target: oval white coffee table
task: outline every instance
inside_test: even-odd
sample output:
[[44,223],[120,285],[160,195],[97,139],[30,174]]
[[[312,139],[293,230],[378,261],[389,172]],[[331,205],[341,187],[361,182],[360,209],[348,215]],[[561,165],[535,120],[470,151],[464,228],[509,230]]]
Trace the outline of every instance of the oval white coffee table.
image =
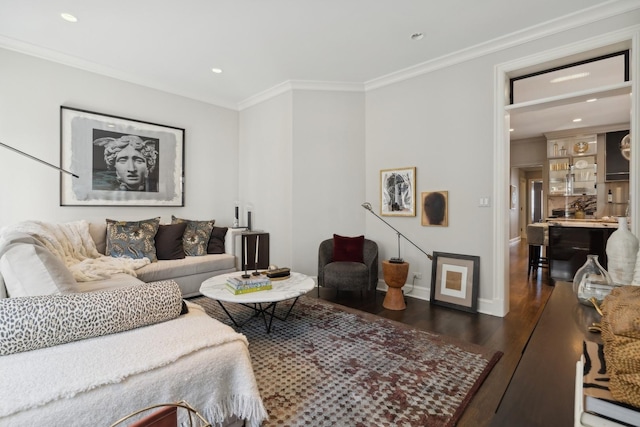
[[[289,278],[283,279],[275,279],[271,281],[272,289],[235,295],[226,289],[226,282],[229,277],[241,277],[242,271],[215,276],[204,281],[200,288],[200,293],[212,299],[216,300],[236,327],[241,327],[244,323],[239,325],[222,303],[224,302],[241,304],[254,310],[254,316],[262,315],[269,334],[274,317],[284,321],[289,315],[299,297],[310,291],[316,286],[313,279],[301,273],[291,272]],[[283,319],[275,315],[276,303],[290,299],[295,299]]]

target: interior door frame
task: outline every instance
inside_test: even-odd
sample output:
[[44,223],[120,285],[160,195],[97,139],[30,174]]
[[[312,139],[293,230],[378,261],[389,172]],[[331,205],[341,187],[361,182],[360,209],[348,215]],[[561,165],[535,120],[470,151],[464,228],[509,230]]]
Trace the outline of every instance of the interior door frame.
[[[630,43],[631,78],[632,86],[630,129],[633,146],[638,146],[638,124],[640,120],[640,89],[638,68],[640,44],[640,25],[636,25],[550,50],[497,65],[494,74],[494,174],[493,178],[495,207],[493,219],[494,233],[493,247],[494,301],[498,316],[505,316],[509,311],[509,201],[503,188],[508,188],[510,167],[510,137],[509,132],[510,116],[506,108],[509,104],[509,76],[520,70],[620,43]],[[640,168],[640,156],[637,150],[631,150],[629,190],[631,194],[637,194],[640,187],[638,180]],[[631,220],[631,231],[637,235],[640,215],[632,215]],[[630,200],[631,213],[640,212],[640,198]]]

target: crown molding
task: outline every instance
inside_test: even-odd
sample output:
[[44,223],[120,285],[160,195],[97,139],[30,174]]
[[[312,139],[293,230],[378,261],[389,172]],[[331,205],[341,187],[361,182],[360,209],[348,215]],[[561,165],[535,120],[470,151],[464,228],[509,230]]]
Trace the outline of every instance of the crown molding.
[[237,103],[215,97],[203,97],[201,93],[188,93],[184,91],[167,89],[166,85],[146,79],[142,80],[128,73],[116,70],[103,64],[99,64],[6,37],[0,35],[0,47],[46,60],[58,63],[127,82],[229,109],[240,111],[279,95],[294,90],[342,91],[355,92],[366,92],[406,80],[457,64],[558,33],[632,11],[640,8],[640,0],[610,0],[604,3],[521,30],[456,52],[361,83],[288,80]]
[[487,42],[483,43],[406,68],[365,82],[365,91],[373,90],[448,67],[533,41],[588,24],[640,9],[640,0],[610,0],[609,1],[577,12],[550,20],[528,28],[505,35]]
[[17,40],[0,35],[0,48],[31,56],[48,61],[107,77],[112,78],[170,94],[184,97],[209,104],[234,110],[238,110],[235,102],[213,97],[204,97],[199,94],[189,93],[178,90],[171,90],[167,89],[166,84],[152,81],[148,79],[141,79],[131,74],[117,70],[105,65],[96,63],[39,46]]
[[406,80],[441,69],[539,39],[588,24],[632,11],[640,8],[640,0],[609,0],[609,1],[575,13],[556,18],[552,20],[456,52],[367,81],[361,84],[353,83],[318,82],[289,80],[246,99],[238,104],[238,109],[242,110],[294,89],[307,90],[338,90],[361,91],[366,92]]
[[288,80],[262,92],[261,92],[238,103],[238,109],[240,111],[265,101],[269,99],[289,91],[298,90],[329,91],[348,92],[360,92],[365,93],[364,84],[360,83],[338,82],[310,81],[302,80]]

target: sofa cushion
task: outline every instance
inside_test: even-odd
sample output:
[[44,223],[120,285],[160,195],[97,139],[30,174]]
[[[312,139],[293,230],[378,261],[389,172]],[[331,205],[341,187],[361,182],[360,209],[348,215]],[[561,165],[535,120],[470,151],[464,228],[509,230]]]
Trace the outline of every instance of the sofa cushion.
[[207,253],[212,254],[220,254],[225,253],[225,238],[228,228],[226,227],[218,227],[214,226],[212,230],[207,249]]
[[74,288],[74,292],[91,292],[109,290],[118,288],[129,287],[137,285],[141,285],[145,283],[141,280],[127,273],[116,273],[105,279],[85,282],[77,282]]
[[150,264],[136,270],[137,278],[145,282],[149,282],[210,272],[214,273],[220,270],[235,269],[235,257],[228,254],[206,254],[208,255],[194,257],[190,256],[180,260],[165,260]]
[[95,243],[96,249],[101,255],[105,255],[106,247],[106,222],[89,222],[89,231],[90,235]]
[[3,236],[2,248],[0,252],[0,273],[3,277],[7,291],[8,297],[19,297],[56,294],[67,292],[72,292],[76,282],[72,274],[62,261],[33,237],[27,234],[18,232],[11,232]]
[[333,249],[333,262],[356,262],[363,263],[363,257],[364,237],[363,235],[355,237],[347,237],[334,234],[333,239],[334,246]]
[[43,348],[88,338],[116,333],[177,318],[182,310],[182,297],[178,286],[173,280],[99,292],[78,293],[17,298],[0,299],[0,355],[5,355]]
[[155,236],[159,227],[160,217],[138,221],[119,221],[106,219],[107,226],[106,247],[106,255],[114,257],[128,257],[134,259],[148,258],[153,262],[157,261],[155,242]]
[[210,237],[215,221],[216,220],[201,221],[178,218],[172,215],[172,224],[182,223],[186,222],[187,226],[183,238],[183,243],[185,254],[188,256],[201,256],[207,254],[207,249]]
[[155,237],[156,254],[158,260],[166,260],[181,259],[185,258],[185,253],[183,245],[183,236],[188,223],[176,223],[178,224],[159,225],[158,231]]

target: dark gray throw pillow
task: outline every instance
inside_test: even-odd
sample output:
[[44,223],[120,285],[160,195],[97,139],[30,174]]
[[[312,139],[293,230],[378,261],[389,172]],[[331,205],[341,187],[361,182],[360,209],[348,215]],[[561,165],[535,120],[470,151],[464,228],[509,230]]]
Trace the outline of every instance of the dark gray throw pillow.
[[183,236],[187,225],[186,221],[185,223],[170,224],[166,225],[161,224],[155,237],[156,253],[158,260],[168,260],[181,259],[185,258],[185,253],[183,245]]
[[221,254],[225,253],[225,238],[228,228],[226,227],[220,227],[214,226],[209,240],[207,251],[208,254]]

